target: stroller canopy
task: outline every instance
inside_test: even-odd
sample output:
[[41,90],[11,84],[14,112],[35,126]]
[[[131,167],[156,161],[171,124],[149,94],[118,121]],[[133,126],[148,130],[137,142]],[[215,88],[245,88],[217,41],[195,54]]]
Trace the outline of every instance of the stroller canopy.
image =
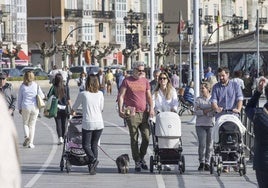
[[171,112],[162,112],[158,114],[157,114],[156,118],[155,127],[155,135],[159,137],[171,137],[169,138],[176,137],[180,137],[181,135],[181,122],[180,117],[177,113]]
[[217,143],[219,142],[219,130],[222,125],[226,122],[231,122],[235,124],[238,128],[240,133],[241,133],[241,137],[245,134],[246,130],[245,126],[243,125],[241,121],[237,116],[230,114],[225,114],[221,116],[217,119],[215,126],[213,127],[212,134],[214,142]]

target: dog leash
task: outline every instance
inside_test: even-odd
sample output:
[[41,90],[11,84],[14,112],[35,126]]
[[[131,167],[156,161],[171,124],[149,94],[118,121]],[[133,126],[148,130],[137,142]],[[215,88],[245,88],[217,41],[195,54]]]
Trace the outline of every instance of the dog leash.
[[116,160],[115,160],[108,154],[104,151],[102,147],[98,145],[98,146],[103,153],[109,158],[113,161],[116,162]]

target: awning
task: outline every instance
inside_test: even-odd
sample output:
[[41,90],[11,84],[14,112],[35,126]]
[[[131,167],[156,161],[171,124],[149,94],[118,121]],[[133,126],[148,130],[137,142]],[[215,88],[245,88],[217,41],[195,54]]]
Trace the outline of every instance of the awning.
[[25,54],[24,51],[20,50],[18,53],[18,58],[21,60],[25,60],[29,61],[29,59],[28,55]]

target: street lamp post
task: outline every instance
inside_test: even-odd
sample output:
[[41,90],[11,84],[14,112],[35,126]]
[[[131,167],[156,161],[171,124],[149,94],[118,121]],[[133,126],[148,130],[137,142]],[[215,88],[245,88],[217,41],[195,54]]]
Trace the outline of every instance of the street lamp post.
[[[168,25],[160,25],[156,26],[156,29],[159,30],[158,35],[160,35],[162,38],[162,43],[160,43],[157,45],[162,47],[161,49],[163,54],[162,58],[162,62],[158,62],[158,65],[164,64],[165,66],[166,53],[164,53],[168,50],[167,47],[168,46],[166,42],[165,44],[165,36],[168,35],[168,34],[170,30],[170,26]],[[159,48],[158,50],[160,50]]]
[[126,29],[128,29],[130,33],[126,33],[126,51],[130,51],[130,56],[131,64],[127,63],[127,69],[130,69],[132,65],[132,55],[131,53],[138,48],[139,38],[139,37],[138,33],[134,33],[138,28],[138,24],[139,18],[137,14],[132,11],[134,10],[130,9],[126,16],[123,18]]
[[157,28],[156,29],[160,30],[159,31],[158,33],[162,38],[163,43],[166,41],[164,40],[166,35],[168,34],[170,30],[170,26],[168,25],[162,25],[164,26],[159,25],[155,27]]
[[[46,31],[47,31],[52,34],[52,40],[53,50],[55,47],[56,42],[56,38],[55,36],[58,30],[61,29],[62,24],[61,22],[57,22],[53,16],[48,22],[45,22],[45,26],[44,24]],[[54,51],[53,58],[53,66],[54,66],[56,61],[55,58],[55,53]]]

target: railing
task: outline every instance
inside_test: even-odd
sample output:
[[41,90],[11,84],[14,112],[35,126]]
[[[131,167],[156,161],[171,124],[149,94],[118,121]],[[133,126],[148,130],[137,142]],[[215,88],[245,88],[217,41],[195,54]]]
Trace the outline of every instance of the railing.
[[246,130],[247,130],[243,141],[245,145],[246,153],[245,153],[247,157],[249,157],[250,161],[253,158],[254,154],[253,150],[254,144],[254,137],[253,128],[253,124],[247,117],[245,113],[244,108],[243,108],[240,115],[242,123],[246,128]]

